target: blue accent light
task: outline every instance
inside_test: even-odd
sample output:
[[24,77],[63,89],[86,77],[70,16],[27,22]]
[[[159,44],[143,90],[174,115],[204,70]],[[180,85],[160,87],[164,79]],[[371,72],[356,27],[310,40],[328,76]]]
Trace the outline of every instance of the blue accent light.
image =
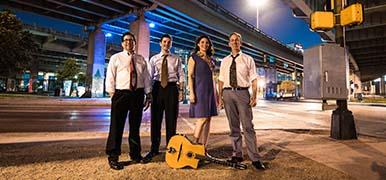
[[152,21],[150,24],[149,22],[149,27],[152,28],[156,27],[155,26],[155,25]]
[[107,33],[106,32],[105,37],[111,37],[113,35],[111,33]]

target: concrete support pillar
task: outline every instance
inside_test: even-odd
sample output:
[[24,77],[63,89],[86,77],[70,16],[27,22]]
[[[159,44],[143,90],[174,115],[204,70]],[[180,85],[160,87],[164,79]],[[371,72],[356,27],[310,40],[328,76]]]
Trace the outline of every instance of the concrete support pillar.
[[375,83],[376,82],[372,81],[370,83],[370,93],[371,95],[375,95],[376,93],[376,88]]
[[16,91],[16,81],[17,80],[8,78],[7,81],[6,87],[6,91],[12,91],[12,92]]
[[380,95],[385,95],[385,76],[381,76],[380,79]]
[[360,79],[361,75],[359,71],[355,71],[353,75],[353,82],[356,88],[356,93],[362,93],[362,83]]
[[349,95],[350,100],[357,99],[358,99],[358,96],[361,92],[362,94],[362,83],[360,79],[360,71],[350,71],[350,77],[352,78],[350,78],[353,84],[352,84],[350,88],[352,88],[353,91],[352,94]]
[[266,81],[266,85],[265,98],[268,99],[276,98],[275,95],[275,94],[279,92],[277,92],[277,75],[276,68],[274,67],[270,67],[265,69],[266,73],[265,71]]
[[103,97],[104,88],[105,68],[105,63],[106,47],[105,36],[100,27],[97,27],[95,30],[89,33],[88,50],[88,55],[87,78],[87,91],[91,91],[91,97]]
[[136,53],[140,54],[141,55],[147,60],[149,60],[150,48],[150,32],[149,27],[145,20],[144,16],[144,12],[139,12],[137,15],[138,18],[134,22],[130,24],[130,32],[134,34],[136,38],[137,44],[136,49]]

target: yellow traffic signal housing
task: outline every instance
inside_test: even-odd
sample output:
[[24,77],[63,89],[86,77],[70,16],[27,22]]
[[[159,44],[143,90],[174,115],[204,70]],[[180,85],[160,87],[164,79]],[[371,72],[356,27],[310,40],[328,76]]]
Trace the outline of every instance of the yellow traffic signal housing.
[[357,25],[362,23],[363,21],[363,9],[362,4],[358,3],[351,5],[340,12],[340,22],[341,26],[353,25]]
[[313,30],[331,30],[334,26],[334,16],[333,12],[316,11],[311,14],[311,22],[310,22],[312,31]]

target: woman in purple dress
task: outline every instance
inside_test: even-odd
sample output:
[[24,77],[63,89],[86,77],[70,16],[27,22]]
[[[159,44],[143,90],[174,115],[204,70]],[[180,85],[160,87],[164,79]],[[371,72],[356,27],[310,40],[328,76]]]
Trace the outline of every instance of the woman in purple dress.
[[212,58],[214,52],[212,44],[208,36],[204,35],[198,37],[195,44],[196,44],[194,51],[188,61],[188,84],[190,93],[189,95],[190,105],[189,116],[192,118],[197,118],[196,125],[194,133],[195,142],[205,145],[207,144],[209,133],[211,117],[217,115],[217,110],[216,99],[215,95],[216,91],[213,78],[214,62]]

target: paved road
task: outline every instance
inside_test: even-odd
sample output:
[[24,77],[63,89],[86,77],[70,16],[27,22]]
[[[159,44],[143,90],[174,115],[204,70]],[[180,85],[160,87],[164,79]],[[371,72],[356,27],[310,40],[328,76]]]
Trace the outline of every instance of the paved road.
[[[0,133],[25,132],[80,132],[84,131],[101,132],[107,132],[109,127],[110,108],[107,106],[81,106],[45,105],[14,105],[4,104],[0,106]],[[328,130],[330,127],[331,110],[325,111],[321,111],[321,104],[312,102],[293,102],[271,101],[259,100],[257,107],[253,108],[255,129],[315,129]],[[350,105],[349,108],[354,114],[358,133],[386,138],[386,107],[380,107],[357,105]],[[180,116],[178,120],[178,131],[184,133],[190,133],[193,131],[195,120],[188,118],[188,105],[181,105],[180,110]],[[213,118],[211,132],[225,132],[229,130],[224,110],[221,110],[219,116]],[[142,133],[150,133],[150,118],[149,111],[145,112],[141,127]]]

